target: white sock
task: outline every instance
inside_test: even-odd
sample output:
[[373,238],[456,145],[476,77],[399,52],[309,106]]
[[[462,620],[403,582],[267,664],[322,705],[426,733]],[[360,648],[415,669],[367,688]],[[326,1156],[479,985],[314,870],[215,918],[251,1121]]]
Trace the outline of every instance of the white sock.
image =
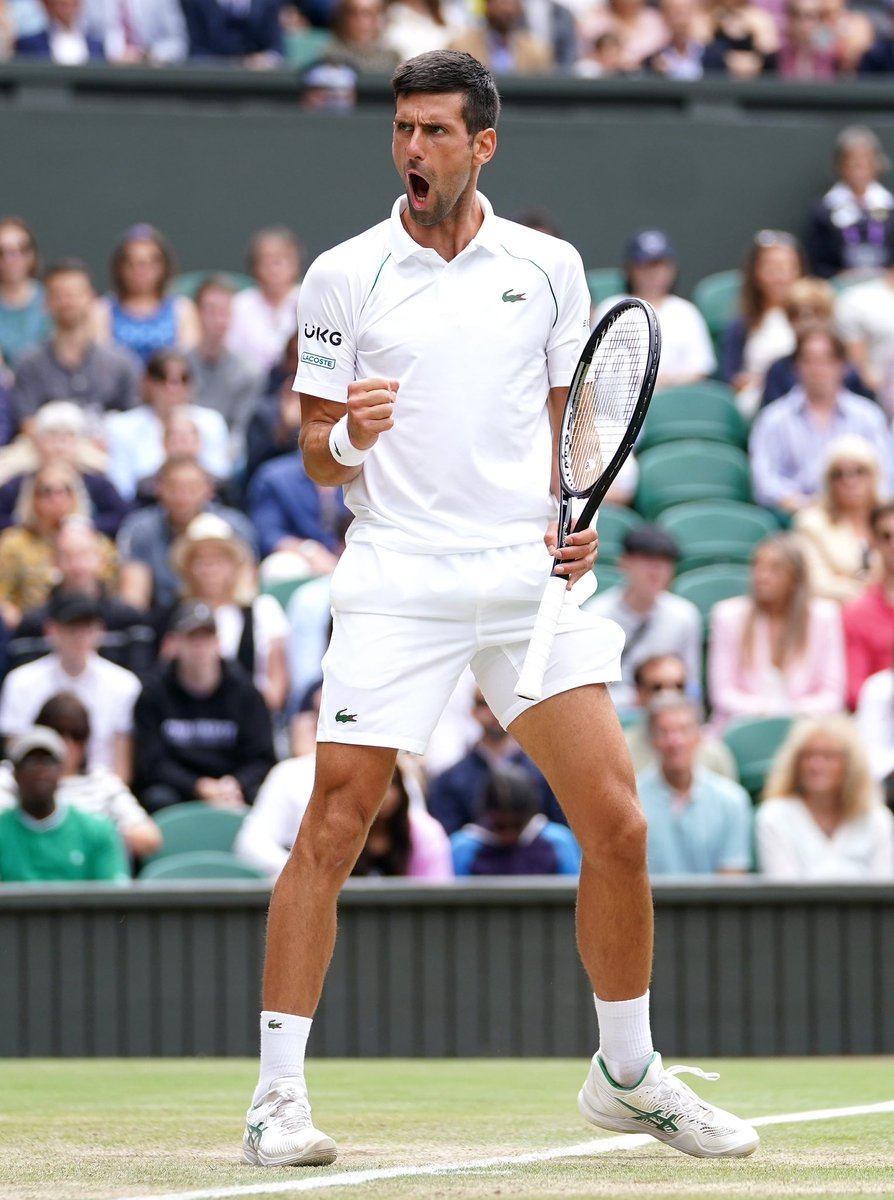
[[600,1034],[599,1056],[613,1081],[626,1087],[636,1084],[645,1072],[654,1053],[649,1016],[649,991],[642,996],[629,1000],[613,1002],[604,1001],[594,995]]
[[269,1089],[273,1081],[282,1076],[299,1077],[303,1083],[306,1046],[312,1023],[312,1018],[264,1010],[260,1014],[261,1045],[259,1081],[251,1103],[256,1103]]

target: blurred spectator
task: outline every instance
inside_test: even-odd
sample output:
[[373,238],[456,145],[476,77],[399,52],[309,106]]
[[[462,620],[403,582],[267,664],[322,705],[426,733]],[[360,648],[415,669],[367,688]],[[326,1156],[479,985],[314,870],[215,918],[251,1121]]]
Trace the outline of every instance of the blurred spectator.
[[[835,291],[829,283],[819,278],[804,276],[791,285],[785,301],[784,310],[797,340],[814,330],[832,330],[836,296]],[[798,382],[794,352],[776,360],[767,370],[760,404],[761,408],[789,392]],[[851,362],[847,362],[842,383],[847,390],[873,400],[874,395]]]
[[524,11],[527,28],[537,39],[551,48],[553,65],[557,70],[568,71],[573,67],[577,59],[579,41],[576,19],[569,7],[558,0],[524,0]]
[[51,649],[49,654],[18,667],[7,675],[0,692],[0,734],[5,737],[18,735],[32,722],[43,704],[59,692],[71,692],[81,700],[90,715],[91,734],[88,753],[92,763],[112,771],[128,783],[132,773],[132,718],[134,702],[140,690],[140,682],[132,673],[99,656],[97,651],[103,637],[99,604],[87,595],[59,592],[54,595],[47,612],[46,633]]
[[792,235],[778,230],[760,230],[754,237],[745,262],[739,312],[724,333],[721,355],[721,376],[735,388],[741,410],[749,418],[757,407],[768,368],[780,357],[793,351],[795,344],[795,336],[784,307],[791,286],[803,273],[800,247]]
[[130,877],[123,848],[114,826],[107,819],[92,816],[62,802],[59,793],[65,755],[65,744],[54,730],[32,725],[10,745],[9,753],[17,796],[16,806],[0,813],[0,880],[6,883],[89,882],[125,883]]
[[639,663],[657,654],[677,654],[686,665],[686,673],[694,692],[700,691],[701,661],[703,635],[701,614],[693,603],[668,591],[679,556],[678,544],[668,532],[657,526],[644,524],[626,532],[622,541],[622,553],[617,563],[625,578],[625,583],[598,593],[583,604],[586,610],[615,621],[624,630],[626,641],[621,660],[622,680],[608,686],[618,709],[629,709],[636,704],[634,673]]
[[511,214],[510,219],[524,226],[554,237],[562,237],[561,229],[553,213],[547,208],[535,205],[518,210]]
[[186,406],[200,433],[201,447],[198,458],[211,475],[221,479],[228,475],[231,465],[229,433],[224,418],[214,409],[193,404],[191,392],[192,378],[190,367],[184,355],[174,350],[161,350],[152,355],[146,368],[142,388],[143,403],[125,413],[112,414],[106,421],[106,435],[109,453],[109,474],[121,494],[130,501],[135,495],[140,481],[154,474],[164,461],[164,425],[174,407]]
[[[0,612],[8,627],[15,628],[25,611],[45,604],[55,579],[55,559],[57,538],[66,520],[76,516],[89,521],[89,500],[83,482],[74,468],[58,460],[42,467],[22,483],[16,508],[17,525],[0,532]],[[102,541],[104,561],[103,578],[107,583],[114,578],[116,561],[114,545],[103,537]]]
[[450,19],[455,13],[455,9],[448,16],[440,0],[391,0],[385,11],[382,41],[387,48],[395,52],[398,61],[402,62],[421,53],[446,48],[459,31],[457,25]]
[[350,111],[355,107],[357,98],[357,72],[354,67],[344,63],[322,61],[311,66],[302,76],[301,107],[308,110],[341,113]]
[[147,613],[125,603],[112,594],[108,585],[109,563],[109,544],[88,521],[72,517],[62,524],[56,540],[54,565],[57,582],[50,593],[46,605],[26,610],[8,646],[9,668],[19,666],[49,652],[51,647],[45,631],[48,611],[58,593],[76,593],[87,596],[96,602],[103,631],[98,654],[142,679],[154,668],[156,658],[155,635]]
[[279,18],[280,0],[181,0],[189,36],[189,58],[194,59],[226,59],[254,69],[267,69],[279,65],[282,60],[282,31]]
[[254,286],[239,291],[233,299],[231,320],[227,341],[228,346],[250,369],[265,373],[280,361],[287,342],[297,331],[297,304],[303,252],[297,237],[287,227],[275,226],[259,230],[251,237],[248,250],[249,267],[256,282]]
[[496,73],[530,74],[549,71],[553,64],[552,46],[538,38],[526,28],[522,0],[484,0],[482,17],[479,23],[468,27],[451,40],[448,48],[469,53]]
[[260,398],[248,425],[246,433],[246,477],[249,481],[257,468],[264,462],[279,455],[295,453],[297,446],[297,440],[300,429],[300,397],[293,387],[298,365],[298,337],[296,333],[288,340],[280,363],[272,369],[266,388]]
[[823,9],[825,23],[835,40],[842,73],[852,75],[861,69],[864,59],[876,41],[876,20],[880,28],[889,28],[887,19],[869,4],[849,4],[848,0],[824,0]]
[[157,351],[176,348],[184,352],[198,341],[199,332],[195,306],[188,297],[165,295],[174,273],[173,251],[165,237],[149,224],[136,224],[125,231],[115,248],[110,263],[111,291],[95,302],[94,323],[97,339],[104,343],[115,343],[131,351],[145,364]]
[[422,798],[418,804],[411,804],[409,781],[404,769],[398,763],[381,805],[369,828],[364,847],[350,874],[355,876],[410,877],[438,882],[451,879],[454,873],[450,841],[441,825],[426,812]]
[[182,580],[182,598],[203,601],[213,610],[222,658],[238,662],[255,684],[272,712],[279,712],[284,707],[289,691],[285,648],[288,626],[284,611],[275,597],[258,593],[251,550],[222,517],[210,512],[196,516],[171,546],[171,559],[174,569]]
[[255,534],[250,522],[243,512],[214,503],[213,482],[196,458],[180,456],[167,459],[157,475],[158,503],[133,513],[124,521],[118,536],[118,551],[121,565],[119,593],[122,599],[137,608],[162,611],[171,607],[178,597],[181,585],[170,561],[170,548],[175,538],[184,532],[194,518],[204,512],[213,512],[220,516],[255,550]]
[[[886,803],[894,811],[894,669],[889,667],[868,677],[861,687],[856,708],[856,722],[869,758],[870,771],[873,777],[882,787]],[[892,659],[894,661],[894,644],[892,644]]]
[[0,452],[0,529],[13,524],[23,483],[39,467],[62,461],[76,470],[87,493],[91,517],[101,532],[114,536],[129,507],[103,472],[105,456],[88,436],[88,424],[84,412],[72,401],[50,401],[38,410],[31,424],[31,434],[20,438],[4,452]]
[[[635,709],[645,717],[650,706],[661,696],[685,697],[693,690],[688,680],[684,661],[677,654],[657,654],[640,662],[634,671]],[[695,762],[698,767],[736,781],[738,776],[735,760],[727,745],[706,727],[702,729],[695,753]],[[637,774],[657,765],[654,745],[650,736],[646,719],[626,724],[624,732],[634,769]]]
[[843,67],[841,48],[829,19],[825,0],[787,0],[780,49],[777,62],[777,75],[781,78],[812,82],[827,82],[837,78]]
[[756,816],[756,837],[759,868],[766,877],[774,880],[803,881],[894,880],[894,816],[878,799],[863,745],[851,719],[843,715],[802,721],[794,726],[773,761]]
[[704,71],[704,59],[706,47],[706,24],[703,10],[697,0],[660,0],[659,9],[668,31],[668,39],[660,49],[645,60],[643,65],[652,74],[671,79],[693,80],[702,78]]
[[736,782],[705,769],[697,762],[701,735],[699,710],[681,694],[665,693],[654,698],[648,709],[647,730],[658,763],[637,775],[637,790],[648,825],[648,862],[650,875],[743,874],[751,868],[752,804],[747,792]]
[[871,576],[872,566],[870,516],[880,501],[878,456],[872,444],[857,435],[847,435],[829,444],[827,449],[820,496],[816,502],[805,507],[796,514],[792,527],[800,535],[808,569],[811,594],[842,602],[853,599],[863,592]]
[[135,704],[134,723],[136,747],[135,791],[150,812],[185,801],[201,800],[213,807],[240,810],[253,802],[259,785],[275,762],[270,715],[263,699],[240,666],[222,660],[212,607],[201,601],[186,601],[175,611],[167,638],[170,661],[146,684]]
[[306,473],[300,455],[290,454],[265,463],[256,471],[248,487],[247,500],[248,513],[258,534],[262,558],[274,553],[294,556],[296,561],[295,575],[331,573],[343,546],[345,531],[352,518],[342,499],[341,488],[316,485]]
[[849,708],[854,709],[863,683],[869,676],[888,669],[894,644],[894,503],[888,502],[876,508],[870,518],[872,548],[877,556],[880,572],[879,580],[870,584],[858,598],[845,605],[843,615],[847,660],[847,699]]
[[104,44],[106,57],[114,63],[129,64],[149,63],[164,64],[183,61],[187,52],[187,38],[185,21],[179,0],[84,0],[84,19],[86,30]]
[[196,292],[195,301],[199,323],[199,341],[185,355],[193,380],[193,402],[197,405],[213,409],[220,413],[241,448],[244,433],[256,405],[261,385],[261,373],[251,368],[227,346],[236,288],[226,275],[210,275],[203,281]]
[[830,443],[846,435],[856,435],[868,441],[878,452],[882,475],[881,490],[886,497],[894,493],[894,440],[881,410],[875,403],[844,390],[845,348],[832,331],[815,330],[800,337],[796,351],[796,369],[800,384],[758,414],[751,430],[749,448],[754,496],[758,503],[794,514],[817,497],[821,488],[823,465]]
[[713,0],[708,4],[712,25],[712,35],[706,48],[703,60],[704,69],[709,72],[721,72],[735,79],[750,79],[775,71],[779,46],[779,36],[774,18],[759,4],[752,3],[748,0]]
[[[35,725],[55,731],[63,739],[65,755],[62,764],[62,775],[56,793],[57,802],[93,816],[111,820],[131,856],[140,857],[154,853],[162,844],[161,831],[120,778],[104,768],[88,766],[86,749],[90,736],[90,719],[86,708],[74,694],[63,692],[47,700],[35,718]],[[16,801],[15,779],[9,761],[0,762],[0,809],[13,806]]]
[[805,559],[795,534],[779,534],[763,539],[752,554],[750,594],[721,601],[712,608],[708,656],[709,693],[714,726],[723,727],[733,718],[784,715],[820,715],[842,711],[845,698],[845,664],[840,612],[835,602],[810,597]]
[[[866,126],[854,125],[842,129],[835,141],[834,166],[838,180],[813,207],[809,216],[804,248],[813,273],[825,279],[847,271],[879,270],[888,265],[894,215],[894,195],[879,182],[879,177],[890,165],[876,134]],[[865,18],[864,14],[850,13],[850,17]]]
[[880,277],[846,288],[838,297],[835,310],[835,325],[844,342],[847,353],[870,388],[874,391],[890,419],[894,414],[894,222],[888,226],[888,243],[886,247],[886,269]]
[[52,400],[73,400],[89,416],[98,419],[99,415],[110,410],[127,410],[139,402],[139,364],[119,347],[98,345],[93,333],[92,319],[96,298],[86,266],[79,259],[63,259],[50,266],[45,274],[45,304],[54,327],[50,338],[25,352],[17,363],[14,400],[18,418],[26,427],[41,406]]
[[59,65],[80,65],[90,60],[102,60],[106,57],[102,41],[83,31],[82,24],[83,0],[42,0],[47,20],[47,27],[42,31],[16,38],[15,47],[15,57],[50,60]]
[[[711,375],[717,365],[709,333],[703,318],[694,304],[674,293],[679,271],[676,252],[666,233],[659,229],[647,228],[637,232],[628,240],[623,257],[626,293],[647,301],[655,308],[661,326],[661,353],[657,387],[668,387],[693,382]],[[616,295],[608,298],[599,305],[593,317],[594,325],[622,296]]]
[[534,794],[533,812],[543,813],[552,822],[567,824],[566,818],[541,772],[499,723],[480,690],[475,688],[472,713],[480,729],[479,739],[462,758],[433,779],[429,788],[428,809],[450,835],[467,824],[476,822],[481,815],[484,791],[491,770],[506,765],[521,768],[531,781]]
[[639,70],[649,58],[659,52],[668,41],[668,30],[663,18],[658,10],[648,5],[645,0],[607,0],[607,2],[587,9],[579,15],[579,28],[583,42],[591,44],[604,33],[609,32],[615,34],[621,42],[620,64],[621,70],[627,72]]
[[38,282],[39,262],[36,241],[32,230],[20,217],[9,216],[0,218],[0,359],[12,367],[23,352],[43,340],[49,334],[49,322],[44,306],[44,287]]
[[459,876],[578,875],[582,856],[569,827],[548,820],[538,809],[537,788],[527,771],[515,764],[503,764],[489,769],[483,788],[478,819],[454,833],[450,839],[455,874]]
[[623,68],[623,55],[621,38],[614,32],[609,30],[587,41],[574,66],[574,73],[585,78],[607,78],[630,73]]
[[396,49],[387,42],[385,34],[385,0],[338,0],[333,17],[332,28],[335,38],[326,51],[334,60],[348,64],[357,71],[390,74],[401,59]]

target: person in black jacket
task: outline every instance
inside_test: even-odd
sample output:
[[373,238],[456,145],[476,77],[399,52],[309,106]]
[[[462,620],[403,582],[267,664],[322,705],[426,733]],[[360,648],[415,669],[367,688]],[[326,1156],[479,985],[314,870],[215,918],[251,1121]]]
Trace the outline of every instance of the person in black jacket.
[[165,646],[171,661],[144,686],[134,709],[135,790],[150,813],[180,802],[202,800],[214,807],[241,810],[253,802],[259,786],[275,762],[271,719],[263,698],[242,668],[221,659],[213,610],[203,601],[186,601],[174,613]]

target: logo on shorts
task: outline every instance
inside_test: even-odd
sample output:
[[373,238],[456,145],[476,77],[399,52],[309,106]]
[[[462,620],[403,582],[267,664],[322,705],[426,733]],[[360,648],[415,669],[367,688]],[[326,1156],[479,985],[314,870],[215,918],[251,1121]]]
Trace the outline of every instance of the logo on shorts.
[[514,293],[511,288],[505,291],[502,295],[502,301],[508,303],[513,303],[526,300],[526,295],[523,293]]
[[335,359],[303,351],[300,357],[301,362],[311,366],[315,366],[330,370],[335,369],[336,363]]
[[346,707],[337,712],[335,718],[337,722],[342,723],[356,722],[357,718],[357,714],[348,714]]

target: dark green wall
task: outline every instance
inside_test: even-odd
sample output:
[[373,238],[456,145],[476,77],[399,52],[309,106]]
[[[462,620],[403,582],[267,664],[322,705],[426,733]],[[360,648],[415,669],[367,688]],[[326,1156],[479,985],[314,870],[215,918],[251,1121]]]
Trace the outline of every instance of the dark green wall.
[[[383,83],[370,83],[355,114],[343,117],[306,113],[299,109],[291,77],[246,80],[214,72],[64,71],[0,67],[0,211],[19,212],[34,224],[46,257],[77,253],[86,258],[104,286],[107,255],[118,233],[135,220],[149,220],[170,234],[183,269],[217,266],[240,269],[246,237],[259,225],[283,221],[299,231],[313,254],[385,216],[399,186],[389,159],[390,103]],[[652,82],[600,88],[582,81],[564,81],[560,86],[508,84],[497,159],[484,171],[484,188],[503,214],[532,203],[548,206],[590,266],[613,264],[630,229],[649,222],[664,225],[679,245],[685,289],[703,274],[738,263],[751,232],[765,224],[800,230],[806,205],[828,183],[831,142],[847,121],[868,118],[894,153],[894,120],[890,89],[859,85],[835,90],[715,84],[684,88]]]

